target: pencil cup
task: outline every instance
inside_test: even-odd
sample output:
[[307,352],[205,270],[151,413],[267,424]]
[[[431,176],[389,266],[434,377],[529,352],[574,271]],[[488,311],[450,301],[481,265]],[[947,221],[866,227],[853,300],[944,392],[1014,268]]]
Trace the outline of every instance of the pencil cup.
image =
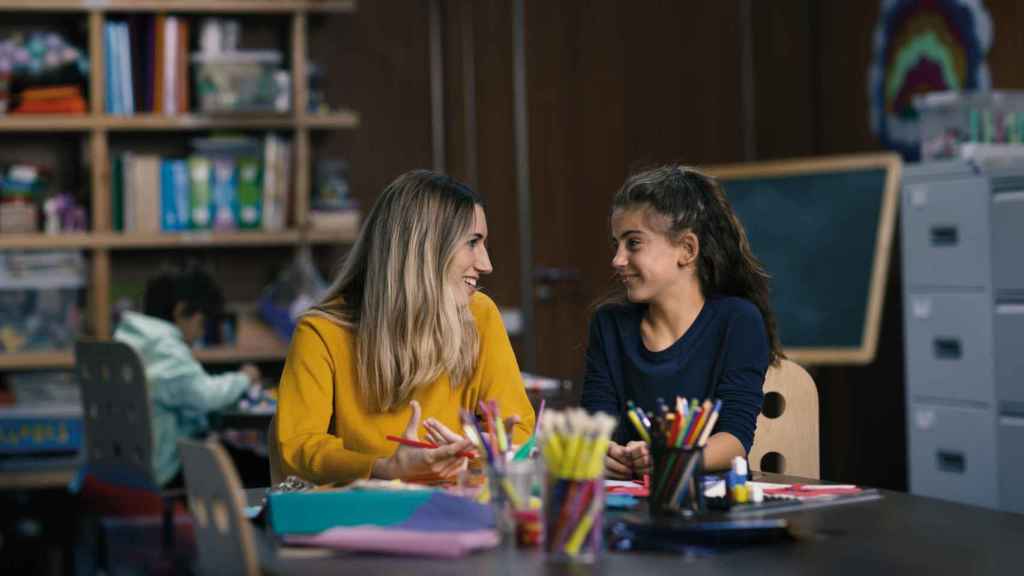
[[700,513],[704,511],[704,502],[700,478],[703,465],[703,448],[683,448],[669,447],[657,442],[651,446],[651,454],[653,462],[653,474],[651,480],[649,503],[650,514],[655,517],[659,516]]
[[514,513],[515,511],[516,495],[509,479],[505,471],[488,466],[486,470],[487,481],[482,494],[485,500],[489,502],[493,510],[496,527],[504,541],[511,542],[515,529]]
[[524,547],[539,545],[542,534],[542,526],[539,507],[542,503],[538,497],[542,491],[543,473],[542,462],[538,459],[524,459],[520,460],[510,460],[506,465],[506,473],[508,480],[508,491],[515,527],[516,545]]
[[593,563],[599,558],[603,545],[602,539],[604,506],[604,479],[602,474],[592,478],[572,479],[548,474],[544,493],[544,547],[549,560],[570,562]]

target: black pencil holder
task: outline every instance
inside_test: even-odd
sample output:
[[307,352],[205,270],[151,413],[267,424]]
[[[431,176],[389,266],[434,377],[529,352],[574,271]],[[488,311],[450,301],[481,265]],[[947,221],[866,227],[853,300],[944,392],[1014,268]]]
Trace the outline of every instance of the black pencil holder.
[[653,462],[653,473],[649,490],[649,509],[652,517],[700,513],[705,510],[702,486],[703,448],[679,448],[667,446],[662,443],[654,443],[650,449]]

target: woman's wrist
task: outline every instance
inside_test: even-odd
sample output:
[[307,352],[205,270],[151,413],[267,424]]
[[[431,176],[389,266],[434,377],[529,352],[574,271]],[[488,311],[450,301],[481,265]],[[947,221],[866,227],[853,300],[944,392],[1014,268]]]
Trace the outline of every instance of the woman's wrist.
[[379,479],[389,480],[393,478],[393,475],[391,471],[390,458],[379,458],[374,461],[371,470],[371,477]]

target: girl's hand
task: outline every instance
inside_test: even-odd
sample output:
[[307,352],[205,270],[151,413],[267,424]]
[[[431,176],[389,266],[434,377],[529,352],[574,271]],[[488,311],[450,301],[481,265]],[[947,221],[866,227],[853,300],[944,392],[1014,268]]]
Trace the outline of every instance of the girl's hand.
[[[425,481],[452,481],[467,464],[467,459],[457,455],[461,452],[472,447],[468,440],[463,440],[448,442],[433,449],[417,448],[401,445],[390,458],[376,460],[370,474],[375,478]],[[402,436],[412,440],[418,440],[417,432],[422,411],[417,401],[412,401],[410,405],[412,409],[412,416]]]
[[249,378],[252,385],[261,385],[261,379],[262,377],[261,372],[257,366],[250,363],[246,363],[241,366],[239,371],[246,375]]
[[652,462],[648,445],[642,441],[631,441],[624,447],[631,459],[630,466],[633,472],[634,478],[640,478],[646,473],[650,473]]
[[633,478],[633,458],[632,454],[627,447],[610,441],[608,451],[605,458],[605,471],[606,475],[609,479],[622,480],[629,480]]

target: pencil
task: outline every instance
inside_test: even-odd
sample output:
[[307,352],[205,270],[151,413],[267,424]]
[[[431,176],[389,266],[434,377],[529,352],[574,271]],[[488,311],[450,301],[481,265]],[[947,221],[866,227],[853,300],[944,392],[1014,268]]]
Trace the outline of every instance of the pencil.
[[721,406],[721,400],[716,400],[711,413],[697,442],[697,446],[702,447],[705,445],[718,419]]
[[634,426],[643,441],[649,444],[652,442],[649,434],[640,420],[636,412],[627,409],[627,416]]
[[[439,446],[431,442],[410,439],[393,435],[389,435],[385,438],[390,441],[396,442],[402,445],[419,448],[432,449],[437,449]],[[472,459],[477,457],[473,451],[463,451],[456,454],[457,457],[468,458]]]

